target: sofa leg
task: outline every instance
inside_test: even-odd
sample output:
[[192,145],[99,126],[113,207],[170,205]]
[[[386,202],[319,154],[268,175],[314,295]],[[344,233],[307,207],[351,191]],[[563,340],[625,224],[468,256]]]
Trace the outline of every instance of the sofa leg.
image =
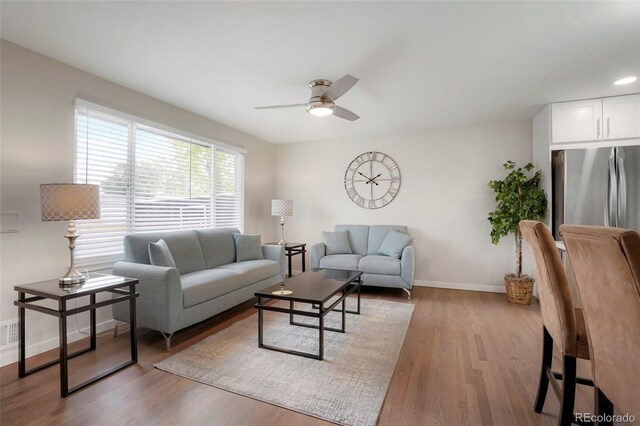
[[173,333],[167,334],[160,332],[163,337],[165,340],[166,352],[170,352],[171,348],[171,339],[173,335]]
[[408,289],[402,289],[407,293],[408,297],[407,295],[409,302],[411,299],[411,291]]

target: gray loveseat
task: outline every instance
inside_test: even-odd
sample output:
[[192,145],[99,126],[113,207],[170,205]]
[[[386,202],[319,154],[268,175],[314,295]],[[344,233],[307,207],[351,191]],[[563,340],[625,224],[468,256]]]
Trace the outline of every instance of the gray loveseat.
[[[254,292],[283,281],[285,260],[283,247],[275,245],[262,245],[264,259],[236,262],[236,252],[233,234],[240,232],[234,228],[134,233],[125,236],[124,241],[125,260],[114,265],[113,274],[138,279],[137,320],[138,326],[160,331],[166,340],[166,347],[169,352],[173,333],[233,307],[254,297]],[[167,244],[176,264],[175,268],[150,265],[148,246],[150,242],[156,242],[162,238]],[[113,304],[114,320],[129,321],[128,304]]]
[[379,249],[389,230],[392,229],[408,235],[407,226],[379,225],[370,226],[364,225],[336,225],[334,231],[347,231],[349,241],[353,254],[338,254],[326,255],[325,246],[322,242],[314,245],[310,248],[310,268],[322,268],[352,270],[358,270],[363,272],[362,279],[364,285],[398,288],[402,288],[410,298],[414,280],[415,266],[415,249],[410,245],[404,248],[400,259],[379,254]]

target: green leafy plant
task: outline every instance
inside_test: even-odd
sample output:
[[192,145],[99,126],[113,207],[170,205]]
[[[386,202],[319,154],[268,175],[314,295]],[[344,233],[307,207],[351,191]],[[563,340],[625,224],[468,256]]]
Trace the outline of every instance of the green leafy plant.
[[544,190],[539,187],[541,171],[532,172],[534,166],[531,162],[522,167],[517,166],[514,161],[508,161],[502,165],[509,173],[503,180],[491,180],[488,185],[496,194],[497,209],[490,213],[488,219],[492,227],[491,236],[492,243],[497,245],[502,238],[510,234],[515,234],[516,248],[516,278],[522,278],[522,235],[519,228],[519,222],[526,219],[533,220],[541,220],[544,216],[548,204]]

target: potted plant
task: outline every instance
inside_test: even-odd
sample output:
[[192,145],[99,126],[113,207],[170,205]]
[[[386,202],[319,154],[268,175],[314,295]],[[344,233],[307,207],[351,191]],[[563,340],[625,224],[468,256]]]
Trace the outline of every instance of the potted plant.
[[505,285],[507,292],[508,300],[513,303],[524,304],[530,304],[534,278],[522,274],[522,236],[519,226],[519,222],[526,219],[533,220],[541,220],[544,216],[547,205],[546,195],[539,186],[540,182],[541,170],[533,172],[534,165],[529,163],[522,167],[517,166],[514,161],[508,161],[502,165],[509,173],[503,180],[491,180],[488,185],[496,194],[497,209],[490,213],[488,219],[492,227],[491,236],[492,243],[497,245],[502,238],[510,234],[515,234],[516,252],[516,272],[505,274]]

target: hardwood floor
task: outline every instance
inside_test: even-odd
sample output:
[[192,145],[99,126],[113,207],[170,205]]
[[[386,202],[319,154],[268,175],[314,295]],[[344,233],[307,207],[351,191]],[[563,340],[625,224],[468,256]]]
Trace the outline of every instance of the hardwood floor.
[[[533,410],[541,353],[542,332],[537,301],[530,306],[507,304],[504,295],[428,288],[413,288],[414,313],[379,419],[378,425],[556,425],[559,404],[553,392],[549,391],[543,413],[537,415]],[[51,367],[22,379],[17,379],[17,364],[0,369],[0,421],[3,425],[46,424],[85,424],[108,425],[141,424],[182,425],[214,424],[219,425],[304,425],[329,424],[320,420],[221,390],[154,369],[153,364],[254,313],[252,303],[248,303],[175,334],[173,350],[168,355],[164,350],[164,341],[158,332],[141,332],[139,338],[140,362],[66,399],[59,399],[58,367]],[[87,376],[128,357],[128,334],[121,332],[117,339],[108,332],[98,336],[98,350],[73,359],[70,363],[70,383],[77,383]],[[405,293],[397,290],[365,288],[364,297],[406,301]],[[593,412],[591,390],[579,385],[576,400],[576,411]],[[589,378],[590,369],[587,363],[578,359],[578,374]],[[38,363],[58,356],[55,350],[32,359]],[[554,355],[554,369],[559,370],[560,358]],[[72,349],[84,346],[85,342],[75,342]]]

